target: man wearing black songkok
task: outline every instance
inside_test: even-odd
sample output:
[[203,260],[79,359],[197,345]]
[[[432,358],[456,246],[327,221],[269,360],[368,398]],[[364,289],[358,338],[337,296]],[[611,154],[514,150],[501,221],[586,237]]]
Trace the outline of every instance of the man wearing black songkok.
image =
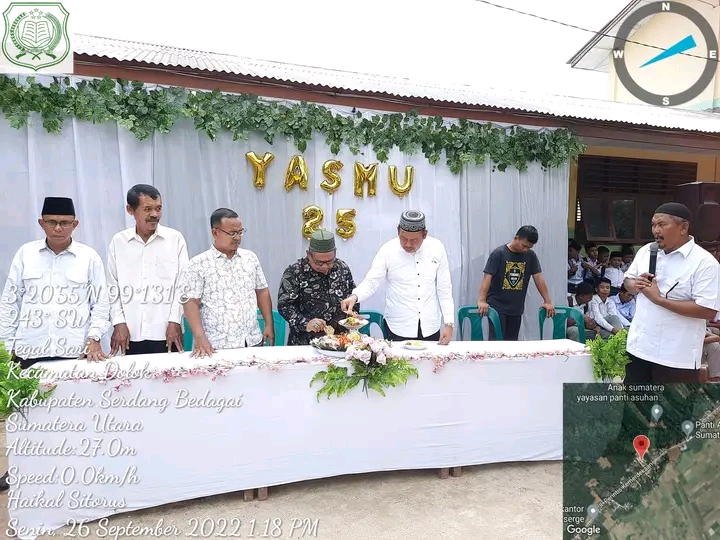
[[[72,235],[78,224],[72,199],[63,197],[46,197],[38,223],[44,233],[45,239],[24,244],[13,258],[0,303],[0,341],[24,370],[37,363],[85,358],[89,361],[99,361],[106,358],[99,341],[110,328],[109,314],[110,310],[106,286],[104,265],[98,253],[92,248],[73,239]],[[8,489],[7,472],[0,480],[0,491]]]
[[[672,202],[657,207],[652,219],[652,231],[657,247],[650,243],[639,250],[625,275],[625,288],[637,297],[636,313],[628,334],[627,349],[631,362],[626,368],[625,383],[677,383],[698,382],[707,321],[715,318],[720,308],[719,288],[720,266],[711,254],[697,245],[689,232],[691,213],[684,205]],[[652,246],[658,248],[655,275],[649,273]]]

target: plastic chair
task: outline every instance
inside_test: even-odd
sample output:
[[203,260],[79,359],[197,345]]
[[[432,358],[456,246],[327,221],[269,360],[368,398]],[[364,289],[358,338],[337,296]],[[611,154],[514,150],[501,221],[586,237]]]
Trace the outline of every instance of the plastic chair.
[[192,351],[193,347],[193,336],[187,321],[183,316],[183,325],[184,329],[183,340],[184,351]]
[[[286,339],[286,320],[281,316],[277,310],[273,310],[273,315],[275,334],[275,342],[276,346],[284,346]],[[193,337],[189,325],[183,316],[184,330],[183,343],[185,351],[192,351],[193,345]],[[264,331],[265,325],[260,311],[258,308],[257,313],[258,321],[261,332]]]
[[373,323],[378,325],[383,336],[383,338],[385,337],[384,322],[384,318],[382,314],[378,312],[374,311],[362,311],[358,314],[368,317],[369,324],[360,329],[360,333],[370,336],[370,329]]
[[[275,338],[275,346],[285,346],[286,340],[286,328],[287,324],[285,319],[281,316],[277,310],[273,310],[272,312],[274,324]],[[258,320],[261,332],[263,332],[265,328],[265,323],[259,308],[258,307],[257,314]]]
[[[584,344],[586,340],[584,317],[583,313],[579,309],[566,306],[555,306],[556,315],[553,318],[553,332],[552,339],[566,339],[567,319],[573,319],[579,330],[579,340]],[[539,317],[540,339],[543,340],[543,330],[545,322],[547,318],[547,313],[545,308],[539,308]]]
[[[471,323],[471,330],[470,341],[484,341],[482,325],[482,319],[479,315],[477,306],[466,306],[458,309],[458,325],[460,342],[464,337],[464,333],[463,328],[465,319],[470,319]],[[491,324],[495,334],[495,339],[499,341],[503,339],[502,334],[502,330],[498,312],[494,308],[490,307],[486,316]]]

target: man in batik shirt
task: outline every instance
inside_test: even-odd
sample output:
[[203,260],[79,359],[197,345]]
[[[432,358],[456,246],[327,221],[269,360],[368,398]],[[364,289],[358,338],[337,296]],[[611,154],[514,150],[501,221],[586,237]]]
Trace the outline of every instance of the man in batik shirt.
[[336,257],[336,249],[334,236],[330,231],[320,229],[312,234],[306,255],[288,267],[283,274],[279,291],[277,307],[278,311],[288,322],[290,331],[287,345],[308,345],[312,339],[324,335],[326,326],[330,326],[337,332],[345,332],[345,328],[339,327],[338,322],[347,316],[340,308],[340,301],[350,295],[355,286],[352,274],[347,264]]

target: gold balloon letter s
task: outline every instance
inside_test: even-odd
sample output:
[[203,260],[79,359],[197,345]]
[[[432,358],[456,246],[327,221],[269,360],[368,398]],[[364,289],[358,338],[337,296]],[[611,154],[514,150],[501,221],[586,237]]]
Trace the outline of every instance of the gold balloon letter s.
[[392,192],[402,199],[403,197],[409,193],[412,187],[414,178],[414,167],[410,166],[405,166],[404,182],[401,186],[398,182],[397,173],[397,166],[389,166],[388,172],[389,184]]
[[249,163],[253,166],[254,172],[254,178],[253,182],[256,188],[261,189],[265,186],[265,172],[268,165],[273,161],[274,157],[273,153],[266,152],[261,159],[252,151],[245,154]]
[[304,222],[302,228],[302,233],[305,238],[309,239],[316,228],[317,229],[321,224],[324,217],[324,212],[318,205],[309,205],[302,210],[302,215]]
[[308,186],[308,172],[307,165],[302,155],[296,155],[291,158],[286,171],[285,188],[288,192],[292,190],[293,185],[298,184],[301,189],[307,190]]
[[362,198],[364,195],[363,185],[367,182],[368,186],[368,196],[376,196],[376,189],[378,169],[378,165],[377,162],[366,167],[362,164],[358,162],[355,162],[354,171],[354,192],[355,196]]
[[322,172],[326,179],[321,182],[320,187],[331,195],[335,191],[341,186],[341,179],[338,171],[343,168],[343,163],[337,160],[327,160],[322,167]]
[[336,220],[337,226],[336,231],[337,235],[346,240],[354,235],[356,231],[356,223],[353,221],[356,216],[356,209],[339,209],[336,213]]

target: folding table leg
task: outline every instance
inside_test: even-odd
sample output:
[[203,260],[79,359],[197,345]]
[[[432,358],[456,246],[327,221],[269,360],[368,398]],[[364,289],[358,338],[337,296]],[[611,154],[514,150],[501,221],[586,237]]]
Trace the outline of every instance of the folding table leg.
[[260,487],[262,488],[258,488],[258,500],[260,501],[264,501],[268,499],[268,488],[266,487]]
[[440,479],[445,479],[449,478],[450,470],[449,468],[440,468],[442,469],[438,469],[438,475]]
[[254,500],[254,489],[250,489],[248,490],[244,490],[243,493],[243,497],[244,501],[249,502]]
[[462,476],[462,467],[455,467],[451,469],[450,474],[453,477],[458,477]]

